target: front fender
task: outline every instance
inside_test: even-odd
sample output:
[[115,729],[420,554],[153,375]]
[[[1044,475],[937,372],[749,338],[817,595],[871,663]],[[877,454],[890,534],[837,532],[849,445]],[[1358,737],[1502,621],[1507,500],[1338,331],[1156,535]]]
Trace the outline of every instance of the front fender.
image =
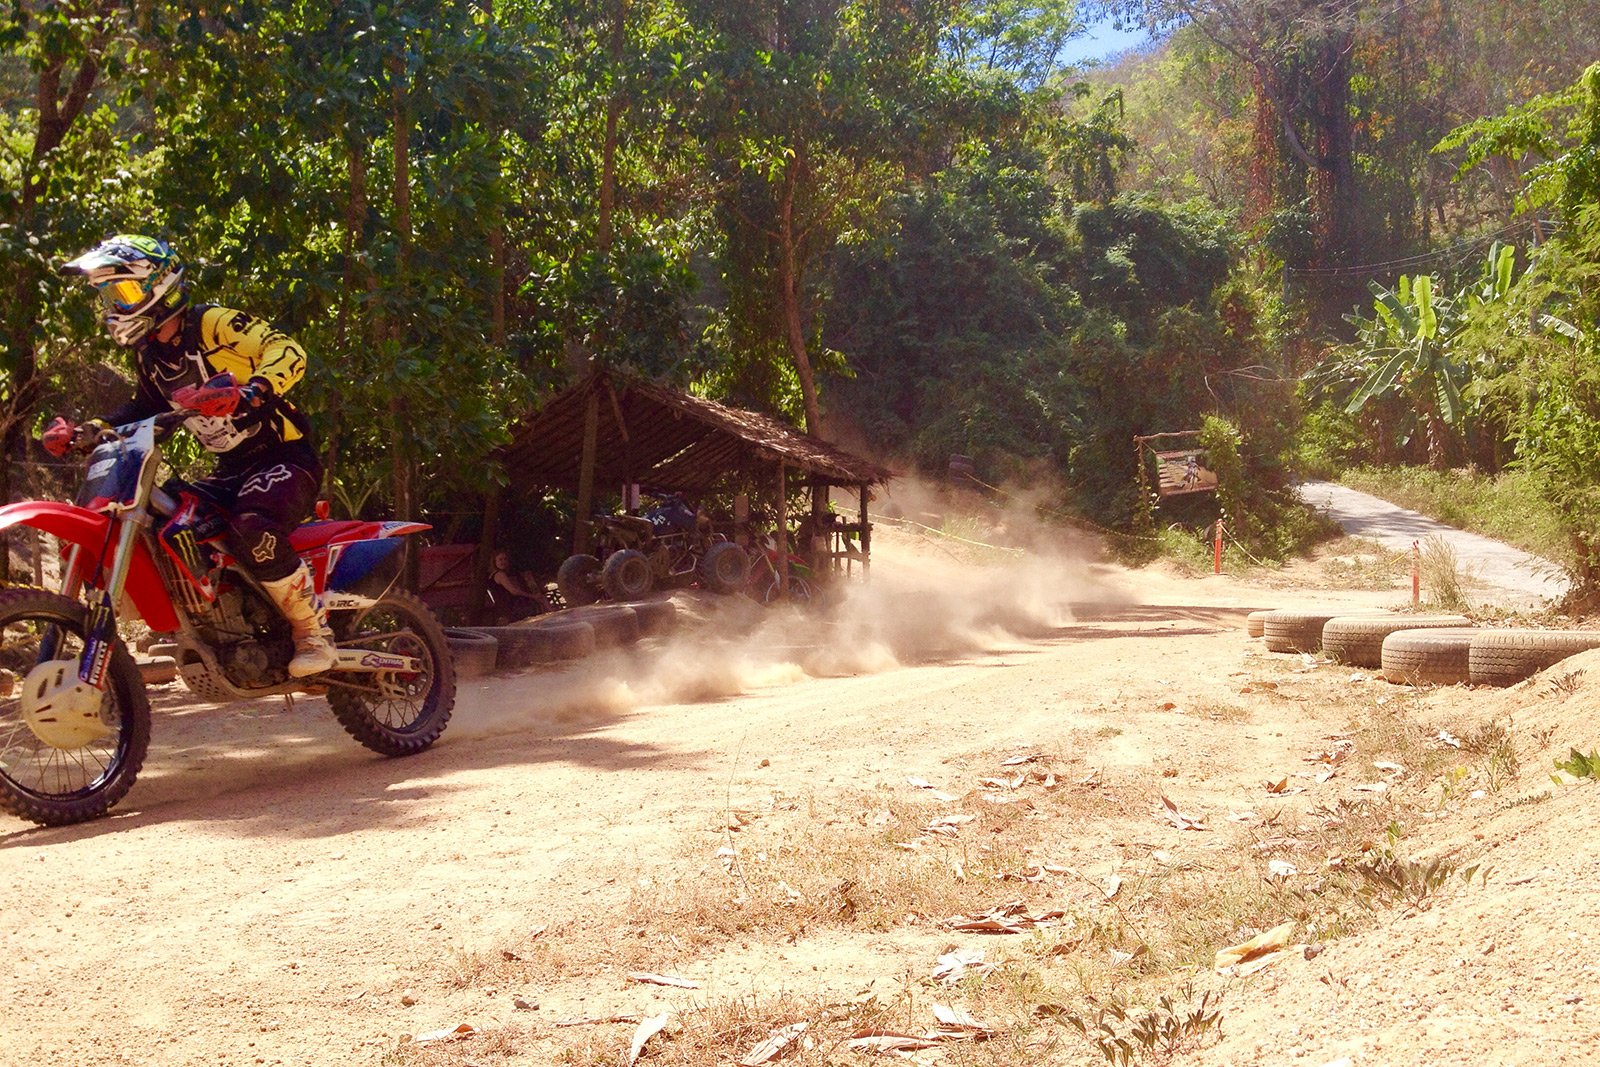
[[[79,568],[85,581],[93,577],[95,553],[100,553],[101,568],[109,568],[115,547],[115,536],[109,536],[112,520],[107,516],[65,502],[29,500],[0,507],[0,531],[17,526],[31,527],[87,549]],[[169,632],[178,629],[179,623],[170,598],[145,539],[139,537],[134,544],[125,592],[134,609],[155,632]]]

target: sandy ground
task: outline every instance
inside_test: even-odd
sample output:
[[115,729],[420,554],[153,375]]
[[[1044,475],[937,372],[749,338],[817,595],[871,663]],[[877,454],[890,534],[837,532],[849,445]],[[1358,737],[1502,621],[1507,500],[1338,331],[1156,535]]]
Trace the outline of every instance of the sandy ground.
[[[630,984],[613,972],[553,973],[526,989],[471,978],[475,962],[545,931],[600,930],[636,889],[698,851],[709,863],[730,810],[765,811],[863,790],[904,795],[909,775],[952,786],[1004,752],[1054,752],[1061,771],[1097,772],[1109,781],[1171,767],[1168,793],[1183,810],[1220,814],[1260,803],[1262,779],[1294,766],[1350,723],[1309,696],[1238,697],[1241,678],[1287,669],[1242,633],[1247,610],[1315,603],[1361,608],[1394,605],[1395,592],[1317,588],[1318,570],[1250,582],[1036,556],[970,566],[938,546],[884,533],[873,583],[826,626],[822,643],[794,624],[742,619],[736,640],[688,627],[669,643],[599,657],[564,670],[464,683],[455,719],[438,747],[411,760],[379,760],[344,737],[320,700],[193,705],[178,686],[159,691],[153,749],[138,785],[108,819],[49,831],[0,816],[0,884],[5,885],[0,1064],[76,1067],[97,1065],[374,1064],[397,1061],[412,1035],[465,1023],[483,1030],[517,1019],[555,1042],[558,1018],[651,1013],[686,1003],[682,991]],[[1315,959],[1293,959],[1230,985],[1223,1036],[1184,1061],[1208,1064],[1571,1064],[1595,1062],[1600,992],[1591,940],[1600,920],[1600,859],[1588,848],[1599,794],[1593,784],[1553,785],[1549,754],[1595,747],[1595,685],[1498,691],[1439,690],[1417,712],[1448,723],[1503,717],[1528,752],[1520,779],[1495,793],[1441,807],[1430,846],[1493,865],[1488,883],[1452,887],[1430,908],[1384,914],[1375,929],[1325,943]],[[787,946],[752,942],[694,960],[694,1003],[768,992],[850,995],[931,960],[928,946],[894,933],[851,939],[828,934]],[[1090,829],[1107,848],[1209,849],[1138,811],[1140,841]],[[522,1052],[447,1062],[550,1063],[555,1046],[535,1042]],[[1184,709],[1225,698],[1247,709],[1237,717],[1199,718]],[[1357,781],[1328,783],[1328,801]],[[1316,668],[1342,684],[1348,668]]]

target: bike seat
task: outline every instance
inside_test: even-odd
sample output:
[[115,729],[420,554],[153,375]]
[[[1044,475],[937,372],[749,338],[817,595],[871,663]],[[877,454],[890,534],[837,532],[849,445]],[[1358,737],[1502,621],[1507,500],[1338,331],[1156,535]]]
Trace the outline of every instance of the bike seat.
[[371,527],[371,523],[359,520],[312,521],[297,527],[291,534],[291,546],[298,553],[325,546],[333,541],[343,539],[355,540],[354,531],[364,527]]
[[648,520],[637,516],[627,515],[608,516],[606,521],[614,523],[620,527],[641,535],[648,536],[653,535],[657,532],[655,526]]

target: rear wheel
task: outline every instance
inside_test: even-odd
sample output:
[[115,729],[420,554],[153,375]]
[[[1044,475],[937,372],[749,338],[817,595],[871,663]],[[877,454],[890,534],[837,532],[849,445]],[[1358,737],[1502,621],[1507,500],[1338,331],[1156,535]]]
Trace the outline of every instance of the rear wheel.
[[598,577],[600,569],[600,562],[597,557],[587,554],[579,554],[568,557],[558,568],[556,584],[565,606],[574,607],[595,603],[599,598]]
[[749,579],[751,567],[749,556],[740,545],[732,542],[719,542],[708,549],[699,564],[699,579],[704,587],[719,594],[730,595],[737,592],[745,586]]
[[84,651],[87,613],[82,603],[44,590],[19,588],[0,591],[0,725],[0,808],[41,825],[65,825],[101,816],[130,790],[148,750],[151,712],[138,668],[120,639],[112,645],[105,693],[74,691],[75,663]]
[[359,743],[385,756],[405,756],[427,749],[440,736],[452,714],[457,680],[448,638],[429,608],[419,599],[406,591],[392,591],[370,609],[340,614],[333,622],[339,647],[378,651],[418,659],[421,668],[413,674],[389,671],[366,673],[331,671],[316,680],[329,682],[328,699],[338,721]]

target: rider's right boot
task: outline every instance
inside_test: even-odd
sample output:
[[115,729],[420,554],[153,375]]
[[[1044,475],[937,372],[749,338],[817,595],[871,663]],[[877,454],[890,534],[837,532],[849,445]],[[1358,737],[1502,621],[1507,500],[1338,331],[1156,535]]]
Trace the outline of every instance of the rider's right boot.
[[295,655],[288,665],[288,674],[295,678],[307,677],[330,669],[336,661],[334,635],[327,621],[326,609],[315,592],[313,579],[308,565],[302,560],[295,572],[285,578],[261,583],[290,623],[295,646]]

